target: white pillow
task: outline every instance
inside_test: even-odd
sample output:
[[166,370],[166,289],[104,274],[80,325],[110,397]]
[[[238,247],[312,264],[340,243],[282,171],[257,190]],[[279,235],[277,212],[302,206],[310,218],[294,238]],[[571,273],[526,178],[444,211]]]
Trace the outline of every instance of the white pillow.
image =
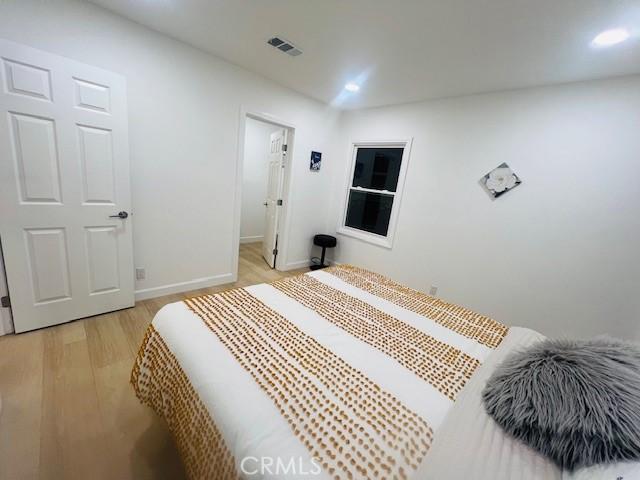
[[603,464],[579,469],[571,473],[567,472],[563,472],[563,480],[640,480],[640,462],[619,462],[617,463]]

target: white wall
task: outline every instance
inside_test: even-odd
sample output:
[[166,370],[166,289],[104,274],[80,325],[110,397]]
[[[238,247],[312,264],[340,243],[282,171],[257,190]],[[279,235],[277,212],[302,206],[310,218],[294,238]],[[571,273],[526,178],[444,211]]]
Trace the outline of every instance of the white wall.
[[128,91],[135,265],[146,269],[147,279],[135,282],[139,298],[229,281],[236,266],[233,260],[238,241],[234,236],[234,213],[237,203],[235,183],[241,106],[251,111],[268,113],[296,125],[296,133],[288,246],[283,253],[286,266],[295,266],[309,258],[312,234],[327,227],[328,217],[323,213],[310,214],[311,207],[301,201],[308,195],[324,198],[330,194],[331,177],[328,171],[321,175],[311,175],[306,167],[311,149],[321,149],[329,153],[336,112],[323,105],[205,53],[87,3],[62,0],[43,1],[6,0],[0,3],[0,36],[18,42],[123,74],[127,80]]
[[241,217],[240,236],[241,243],[262,241],[264,233],[265,221],[265,208],[264,203],[266,198],[269,167],[270,134],[280,128],[267,123],[248,118],[245,133]]
[[[340,140],[335,142],[336,111],[205,53],[88,4],[69,0],[6,0],[0,3],[0,36],[125,75],[128,85],[135,266],[147,268],[147,280],[135,282],[141,296],[156,295],[230,280],[235,267],[234,211],[240,209],[235,186],[241,109],[271,114],[296,126],[289,230],[283,254],[287,268],[305,265],[311,255],[313,233],[335,231],[351,140],[415,137],[393,251],[340,236],[336,259],[376,269],[422,290],[437,284],[441,296],[488,314],[505,323],[525,325],[551,335],[589,335],[603,332],[640,339],[640,264],[637,251],[640,237],[640,81],[638,77],[444,100],[348,113],[340,120]],[[492,202],[477,183],[482,175],[505,160],[524,180],[519,188]],[[310,150],[323,151],[322,171],[310,172],[308,166]],[[332,202],[331,216],[322,207]]]
[[[349,140],[414,138],[395,242],[392,251],[339,235],[336,260],[372,268],[423,291],[437,284],[439,296],[489,315],[505,323],[530,327],[552,336],[587,336],[606,333],[640,340],[640,76],[603,81],[467,97],[346,113],[340,127],[342,138],[337,153],[344,170],[350,158]],[[479,178],[504,161],[523,179],[523,184],[493,202],[478,183]],[[346,171],[336,177],[334,198],[342,200]],[[335,223],[340,215],[337,200],[333,206]]]

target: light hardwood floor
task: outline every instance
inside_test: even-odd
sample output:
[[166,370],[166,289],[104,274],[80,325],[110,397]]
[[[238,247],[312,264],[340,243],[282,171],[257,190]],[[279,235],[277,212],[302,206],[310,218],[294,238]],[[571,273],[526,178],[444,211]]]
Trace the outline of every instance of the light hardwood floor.
[[239,280],[233,284],[141,301],[133,308],[81,320],[24,334],[0,337],[0,394],[2,398],[2,411],[0,415],[0,479],[144,479],[184,479],[183,470],[171,437],[164,423],[148,408],[139,403],[129,382],[130,372],[145,329],[159,308],[166,304],[188,297],[253,284],[267,282],[306,271],[278,272],[269,268],[260,255],[260,243],[240,245]]

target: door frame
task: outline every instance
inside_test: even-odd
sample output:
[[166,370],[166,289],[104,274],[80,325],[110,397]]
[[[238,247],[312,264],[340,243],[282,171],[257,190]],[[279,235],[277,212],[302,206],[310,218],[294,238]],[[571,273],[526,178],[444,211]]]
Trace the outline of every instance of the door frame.
[[[0,307],[0,336],[15,332],[12,319],[11,307],[6,308]],[[1,239],[0,240],[0,296],[9,295],[8,284],[6,280],[6,274],[4,266],[4,261],[2,252]]]
[[238,143],[236,165],[236,178],[234,220],[232,243],[232,261],[231,270],[233,274],[233,281],[237,281],[238,273],[242,193],[244,160],[245,154],[244,150],[247,118],[270,124],[287,130],[287,153],[285,159],[285,163],[282,194],[283,204],[279,219],[278,234],[279,253],[276,257],[276,264],[275,269],[282,271],[286,269],[288,253],[288,243],[291,221],[292,210],[291,206],[294,150],[295,150],[295,136],[296,128],[294,124],[267,113],[249,110],[241,106],[238,133]]

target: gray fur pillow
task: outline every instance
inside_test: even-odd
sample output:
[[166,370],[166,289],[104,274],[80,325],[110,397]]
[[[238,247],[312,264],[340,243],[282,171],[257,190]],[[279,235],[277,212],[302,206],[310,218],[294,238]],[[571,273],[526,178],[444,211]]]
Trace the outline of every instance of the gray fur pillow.
[[523,351],[511,355],[496,370],[488,381],[483,393],[484,406],[489,415],[507,432],[549,458],[562,468],[571,470],[596,464],[625,460],[640,460],[640,349],[637,345],[609,338],[598,338],[588,341],[545,340]]

